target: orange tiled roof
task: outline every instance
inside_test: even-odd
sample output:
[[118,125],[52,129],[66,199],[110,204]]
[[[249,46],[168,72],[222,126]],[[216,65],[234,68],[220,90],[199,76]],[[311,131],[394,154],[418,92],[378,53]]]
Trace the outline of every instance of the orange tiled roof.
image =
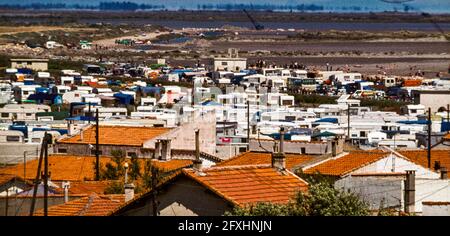
[[[64,204],[52,206],[48,208],[48,216],[108,216],[123,204],[125,203],[124,194],[116,195],[102,195],[92,194],[92,195],[68,202]],[[34,215],[39,216],[43,216],[43,209],[37,211]]]
[[[399,153],[407,158],[413,162],[422,166],[426,168],[428,168],[427,150],[405,150],[403,151],[398,151]],[[449,171],[450,169],[450,151],[448,150],[431,150],[431,168],[433,169],[435,161],[439,161],[441,166],[442,167],[446,167]]]
[[348,154],[338,158],[326,160],[326,161],[315,166],[305,168],[303,171],[306,174],[312,174],[319,173],[324,175],[333,176],[342,176],[355,170],[379,160],[386,156],[389,153],[379,150],[373,151],[353,151]]
[[[144,142],[159,136],[169,131],[171,128],[141,127],[117,126],[99,126],[99,143],[102,145],[112,145],[135,146],[142,146]],[[58,143],[83,144],[95,144],[95,126],[93,125],[83,131],[83,140],[81,140],[81,135],[79,134],[69,137],[64,138],[58,141]]]
[[153,163],[155,167],[165,172],[169,172],[177,170],[183,168],[191,166],[193,164],[192,160],[182,159],[174,159],[172,160],[166,161],[156,160],[152,160],[152,165]]
[[[49,156],[49,170],[51,173],[51,180],[54,181],[91,181],[95,179],[95,171],[94,167],[95,157],[91,156],[78,156],[59,154],[54,154]],[[156,167],[160,168],[164,172],[168,172],[190,166],[193,162],[190,160],[182,160],[172,159],[174,160],[165,161],[153,160],[153,163],[156,163]],[[18,165],[0,169],[0,174],[4,174],[15,175],[23,178],[23,172],[24,164],[18,164]],[[26,179],[30,180],[35,178],[38,165],[38,160],[31,160],[26,163]],[[104,167],[107,163],[111,162],[111,158],[103,156],[100,159],[100,164]],[[145,166],[145,161],[150,159],[140,158],[139,160],[141,171],[143,173]],[[93,184],[90,186],[97,189],[93,192],[98,192],[102,185],[102,183],[97,183],[97,185]],[[91,188],[86,186],[85,186],[85,188]]]
[[110,185],[112,181],[78,181],[74,182],[70,182],[69,194],[90,194],[94,193],[99,194],[104,194],[105,189]]
[[[216,166],[234,166],[247,165],[251,165],[272,164],[272,158],[271,153],[265,152],[259,152],[249,151],[251,152],[246,152],[227,160],[220,163],[216,164]],[[297,154],[285,154],[286,158],[286,168],[291,169],[295,167],[313,159],[313,157],[305,155]]]
[[[52,181],[76,181],[93,180],[95,175],[94,165],[95,157],[87,156],[58,155],[50,155],[48,159],[49,163],[49,172],[51,172],[50,177]],[[38,160],[31,160],[26,163],[26,174],[25,179],[33,179],[36,177],[36,173],[38,165]],[[17,175],[24,178],[23,173],[23,164],[18,164],[18,165],[1,169],[0,168],[0,173],[7,174],[12,174]],[[110,162],[110,158],[106,157],[101,157],[99,161],[103,167],[106,163]]]
[[[13,180],[16,176],[17,175],[11,174],[6,174],[0,173],[0,186],[9,182]],[[19,177],[20,181],[24,181],[20,178]]]
[[450,141],[450,133],[448,133],[448,134],[444,136],[444,140],[449,141]]
[[223,198],[236,205],[244,206],[248,204],[254,204],[260,202],[268,202],[286,204],[297,191],[306,191],[308,187],[306,182],[289,172],[280,172],[275,169],[268,166],[247,166],[245,167],[215,167],[202,170],[202,174],[197,173],[191,169],[182,169],[186,175],[214,192]]

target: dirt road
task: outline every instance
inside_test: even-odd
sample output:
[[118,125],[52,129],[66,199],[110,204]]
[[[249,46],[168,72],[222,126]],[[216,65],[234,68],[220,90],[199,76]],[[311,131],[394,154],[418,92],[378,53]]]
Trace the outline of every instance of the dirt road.
[[111,38],[94,41],[93,44],[100,45],[98,46],[108,47],[115,46],[116,39],[117,40],[130,39],[136,41],[140,40],[141,41],[154,39],[159,36],[162,35],[173,33],[181,33],[184,31],[182,30],[175,30],[171,32],[164,31],[166,32],[146,32],[140,35],[135,36],[137,35],[124,36],[115,38]]

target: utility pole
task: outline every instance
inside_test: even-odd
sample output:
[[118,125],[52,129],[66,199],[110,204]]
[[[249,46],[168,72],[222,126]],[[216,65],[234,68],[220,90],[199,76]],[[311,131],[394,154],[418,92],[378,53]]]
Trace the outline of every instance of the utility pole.
[[9,188],[7,188],[6,191],[5,207],[5,216],[8,216],[9,200]]
[[415,171],[413,170],[408,170],[406,171],[405,190],[405,202],[405,212],[407,213],[411,213],[415,211]]
[[151,197],[152,195],[152,210],[153,216],[157,216],[158,215],[157,208],[156,194],[157,180],[157,171],[155,167],[152,167],[151,172],[152,176],[151,178],[152,192]]
[[284,153],[284,133],[285,129],[282,125],[280,128],[280,138],[279,153],[285,154]]
[[26,179],[26,151],[24,151],[23,159],[24,167],[24,171],[23,169],[24,174],[23,177],[25,181]]
[[350,135],[350,104],[348,104],[347,117],[348,121],[347,134],[347,139],[350,141],[351,140]]
[[34,211],[35,207],[36,198],[38,186],[40,182],[41,169],[43,156],[44,156],[44,149],[46,145],[47,139],[46,140],[47,132],[45,132],[41,148],[38,164],[37,172],[36,177],[34,183],[33,196],[31,204],[29,216],[33,216]]
[[89,125],[91,122],[92,115],[91,112],[91,102],[89,102],[88,105],[88,112],[89,116],[87,117],[89,117],[88,122]]
[[95,176],[96,181],[98,181],[100,180],[99,167],[99,112],[97,107],[96,112],[96,145],[95,149],[96,163],[96,178]]
[[428,164],[428,168],[431,168],[431,123],[432,125],[431,116],[431,109],[429,106],[428,111],[428,141],[427,154]]
[[447,104],[447,122],[449,122],[450,124],[450,104]]
[[247,138],[248,146],[247,150],[250,150],[250,104],[248,100],[247,101]]
[[44,148],[44,177],[43,175],[44,183],[44,216],[48,216],[48,180],[49,176],[48,165],[48,149],[49,139],[51,138],[47,137],[51,134],[46,134],[45,137],[46,140]]

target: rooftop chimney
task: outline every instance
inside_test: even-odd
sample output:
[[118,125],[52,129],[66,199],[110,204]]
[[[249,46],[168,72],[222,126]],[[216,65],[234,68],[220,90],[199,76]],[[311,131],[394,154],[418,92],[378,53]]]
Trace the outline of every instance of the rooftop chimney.
[[127,162],[124,164],[125,172],[124,186],[125,196],[125,202],[127,202],[133,199],[134,197],[134,189],[135,187],[133,183],[128,183],[128,168],[129,166]]
[[134,188],[135,188],[134,184],[130,183],[128,185],[128,183],[124,185],[125,193],[125,202],[127,202],[133,199],[134,197]]
[[446,167],[441,167],[440,171],[441,173],[441,179],[448,179],[448,171]]
[[68,191],[70,187],[70,182],[64,182],[66,181],[62,182],[62,186],[64,190],[64,203],[67,203],[69,200],[69,191]]
[[282,125],[280,128],[280,142],[279,151],[280,153],[284,153],[284,133],[285,129]]
[[286,165],[285,156],[283,153],[279,152],[280,153],[272,153],[272,167],[278,169],[278,170],[282,171],[286,169]]
[[337,142],[339,141],[335,140],[333,140],[331,141],[332,149],[332,157],[336,157],[337,155]]
[[159,139],[155,142],[154,157],[156,159],[160,159],[161,153],[161,143]]
[[200,158],[200,146],[199,133],[199,129],[195,129],[195,160],[193,161],[193,165],[194,169],[199,170],[201,169],[202,165],[202,160]]
[[171,159],[171,140],[169,139],[162,139],[160,140],[161,144],[161,160],[165,160],[166,161]]

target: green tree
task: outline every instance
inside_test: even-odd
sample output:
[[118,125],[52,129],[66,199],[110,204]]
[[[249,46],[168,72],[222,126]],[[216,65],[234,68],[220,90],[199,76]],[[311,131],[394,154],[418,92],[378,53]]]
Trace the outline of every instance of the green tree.
[[108,162],[105,166],[105,168],[100,167],[100,179],[105,180],[119,180],[120,177],[124,176],[125,170],[124,166],[125,160],[125,154],[120,150],[112,150],[111,153],[112,159],[111,157],[112,162]]
[[137,156],[133,155],[131,158],[131,161],[129,173],[129,177],[133,180],[137,180],[141,175],[140,171],[141,169],[140,164],[138,160]]
[[367,204],[359,199],[358,196],[352,193],[335,189],[331,183],[327,181],[321,181],[310,184],[308,193],[298,192],[292,200],[287,205],[281,205],[269,203],[259,203],[253,206],[239,207],[234,208],[231,212],[228,212],[224,215],[239,216],[272,216],[276,215],[283,216],[367,216],[370,212]]

